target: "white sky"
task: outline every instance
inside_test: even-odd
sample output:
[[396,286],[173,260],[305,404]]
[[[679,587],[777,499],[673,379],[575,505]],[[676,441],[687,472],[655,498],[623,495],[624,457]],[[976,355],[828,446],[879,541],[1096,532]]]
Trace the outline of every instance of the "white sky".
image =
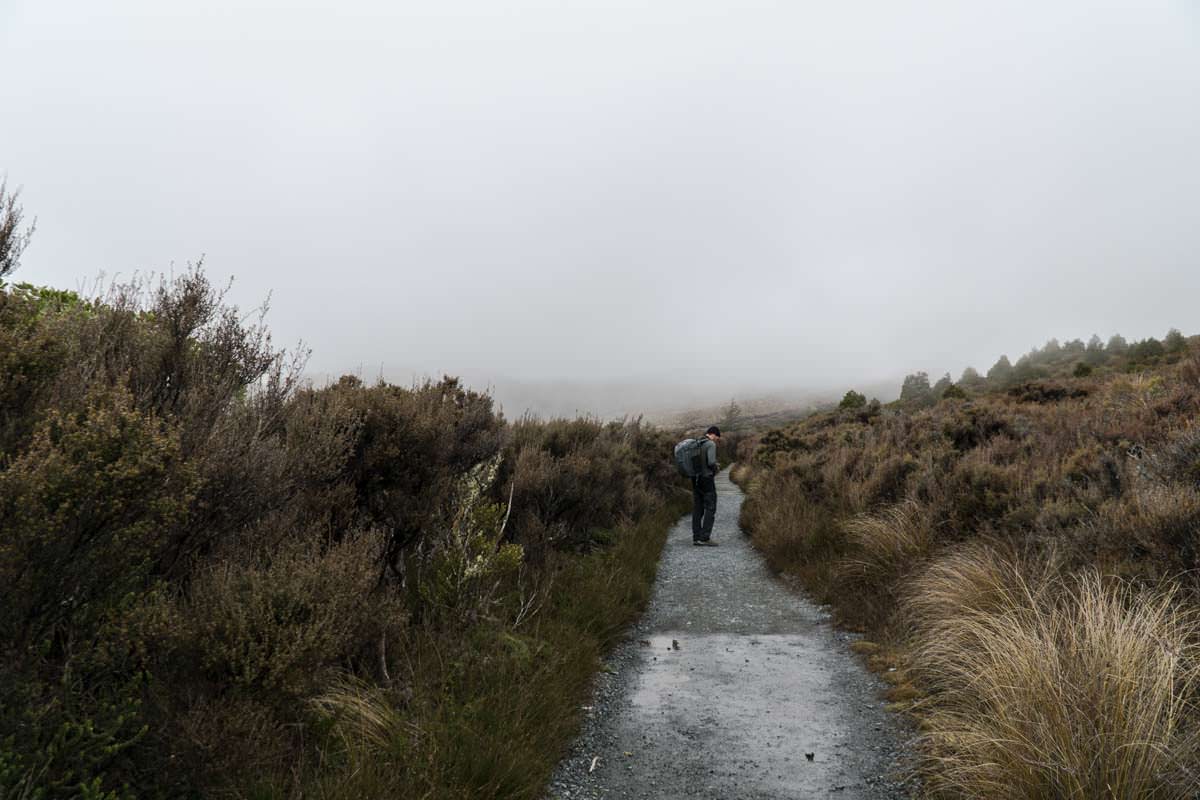
[[636,404],[636,386],[688,381],[715,400],[758,387],[842,387],[920,369],[937,374],[1016,355],[1052,336],[1162,335],[1169,326],[1200,333],[1200,4],[1189,2],[544,2],[270,2],[266,0],[0,0],[0,167],[39,224],[18,279],[74,289],[96,277],[178,267],[203,255],[214,279],[236,276],[233,297],[246,307],[273,293],[270,324],[280,345],[306,340],[314,373],[460,373],[483,384],[607,381]]

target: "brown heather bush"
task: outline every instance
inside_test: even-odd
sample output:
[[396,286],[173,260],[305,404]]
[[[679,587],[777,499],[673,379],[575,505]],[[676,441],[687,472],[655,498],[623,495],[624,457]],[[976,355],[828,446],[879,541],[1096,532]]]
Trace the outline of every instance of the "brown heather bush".
[[645,601],[665,531],[686,497],[669,464],[671,435],[633,422],[503,420],[488,397],[447,378],[406,388],[345,378],[322,389],[299,385],[304,358],[274,350],[260,314],[245,316],[195,267],[175,279],[121,285],[94,299],[40,287],[0,285],[0,784],[0,797],[88,798],[176,797],[537,797],[576,721],[576,710],[605,647]]
[[798,477],[786,474],[770,473],[762,476],[752,496],[746,499],[742,506],[740,523],[762,550],[773,570],[804,575],[809,584],[824,600],[832,578],[832,566],[844,550],[843,538],[837,528],[834,514],[819,504],[809,501]]
[[185,598],[174,616],[183,623],[182,647],[196,647],[196,665],[217,685],[282,695],[285,699],[303,698],[328,681],[327,673],[356,663],[367,674],[376,666],[363,645],[403,630],[404,616],[392,594],[375,591],[381,544],[375,537],[363,533],[326,546],[310,537],[287,540],[267,554],[233,556],[207,564],[195,572]]

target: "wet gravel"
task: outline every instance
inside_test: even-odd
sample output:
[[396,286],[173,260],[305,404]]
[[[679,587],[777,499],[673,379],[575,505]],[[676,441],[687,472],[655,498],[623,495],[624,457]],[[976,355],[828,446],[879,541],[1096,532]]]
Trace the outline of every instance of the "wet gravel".
[[586,709],[583,729],[552,778],[547,798],[558,800],[590,798],[711,798],[757,800],[768,798],[906,798],[913,790],[904,780],[906,744],[912,735],[901,719],[884,711],[883,686],[847,648],[854,636],[833,629],[826,613],[771,575],[736,524],[743,493],[723,473],[717,477],[718,506],[714,549],[691,544],[690,517],[681,520],[670,533],[648,610],[611,655]]

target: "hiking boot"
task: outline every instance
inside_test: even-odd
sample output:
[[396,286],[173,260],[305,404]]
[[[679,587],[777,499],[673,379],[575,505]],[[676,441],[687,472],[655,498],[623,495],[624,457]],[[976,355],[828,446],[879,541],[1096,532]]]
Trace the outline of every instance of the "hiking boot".
[[710,540],[696,540],[693,544],[700,546],[704,546],[713,547],[718,546],[718,542],[714,540],[708,539]]

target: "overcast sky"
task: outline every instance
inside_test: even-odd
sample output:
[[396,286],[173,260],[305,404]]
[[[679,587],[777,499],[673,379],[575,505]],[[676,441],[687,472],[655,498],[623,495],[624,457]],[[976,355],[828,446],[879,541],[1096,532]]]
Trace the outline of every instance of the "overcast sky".
[[235,277],[233,299],[248,307],[272,293],[271,327],[279,344],[309,343],[313,373],[462,373],[476,383],[605,381],[630,386],[685,379],[713,398],[770,387],[837,387],[910,372],[987,368],[1002,351],[1014,357],[1050,337],[1162,335],[1169,326],[1200,333],[1200,4],[1193,2],[709,2],[702,0],[620,2],[149,0],[0,0],[0,165],[39,227],[17,279],[74,289],[97,276],[176,269],[202,256],[212,277]]

